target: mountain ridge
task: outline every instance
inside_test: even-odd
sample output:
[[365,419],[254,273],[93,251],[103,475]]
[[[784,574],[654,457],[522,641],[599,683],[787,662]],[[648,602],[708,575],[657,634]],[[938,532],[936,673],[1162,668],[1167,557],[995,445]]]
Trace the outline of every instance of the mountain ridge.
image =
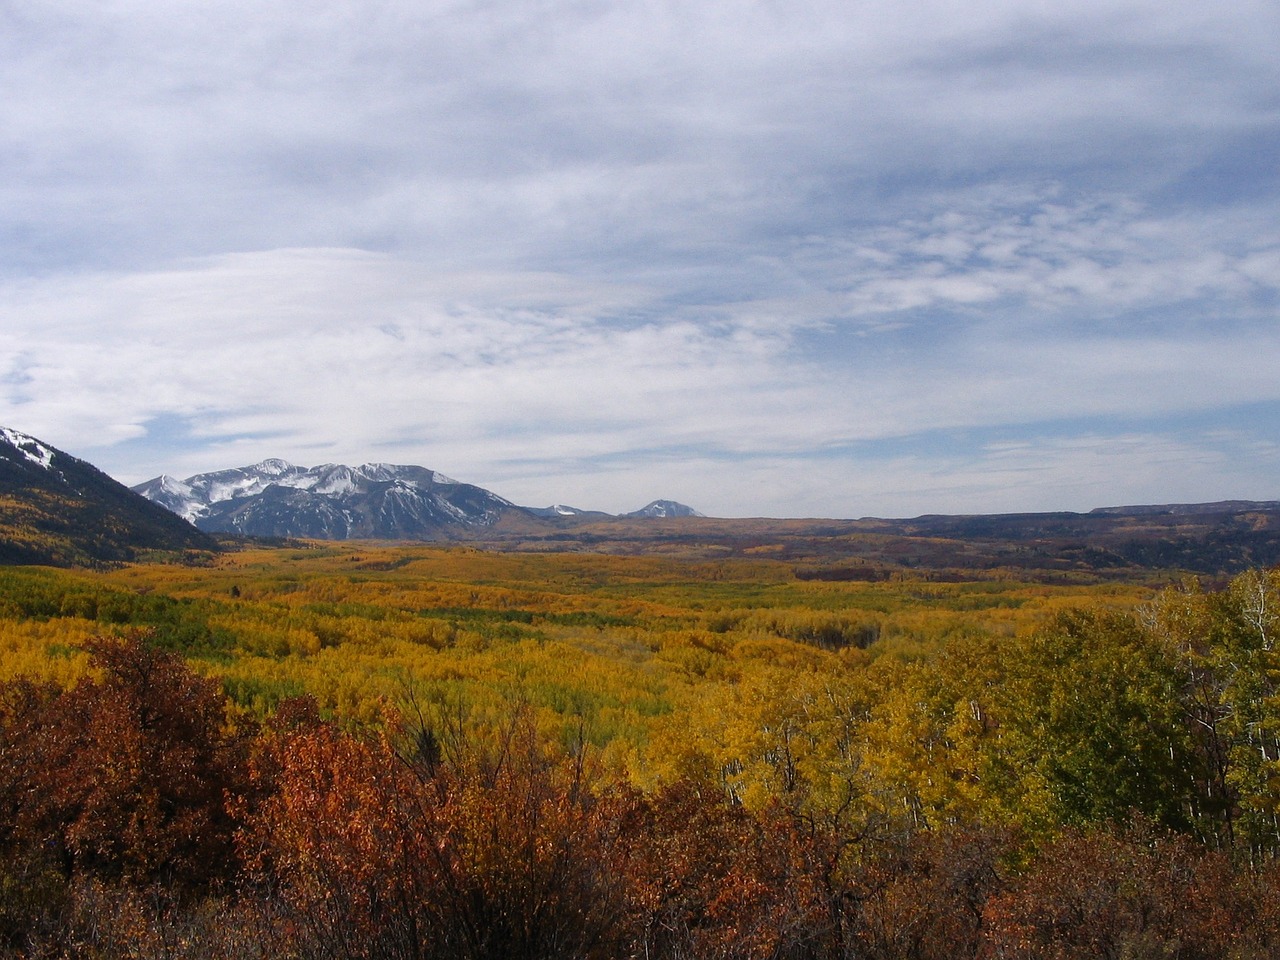
[[[608,519],[613,515],[556,504],[545,508],[522,507],[481,487],[465,483],[423,466],[368,462],[355,467],[329,463],[307,468],[274,457],[255,464],[194,475],[180,480],[164,474],[130,488],[136,493],[182,516],[206,532],[268,537],[335,539],[443,540],[481,538],[491,531],[533,531],[548,523]],[[699,517],[703,514],[673,500],[656,500],[624,517]]]
[[137,495],[93,465],[13,428],[0,427],[0,563],[43,564],[54,566],[77,566],[130,561],[146,551],[209,551],[216,548],[216,542],[183,519]]
[[[675,501],[654,500],[642,510],[616,515],[558,504],[540,508],[518,506],[481,488],[452,481],[451,517],[430,527],[368,527],[353,535],[377,539],[473,541],[500,550],[680,553],[706,559],[767,554],[794,563],[797,576],[856,579],[925,570],[951,577],[959,570],[1037,570],[1059,575],[1133,576],[1138,570],[1216,574],[1280,562],[1280,501],[1226,500],[1201,504],[1164,504],[1096,508],[1086,513],[1068,512],[954,515],[930,514],[908,519],[714,519]],[[443,476],[421,467],[378,466],[297,468],[285,461],[264,461],[263,475],[253,479],[251,467],[194,477],[215,476],[224,492],[255,489],[254,495],[230,499],[196,522],[203,527],[262,536],[341,538],[351,528],[349,512],[356,508],[337,495],[316,493],[354,470],[402,481],[396,501],[399,519],[413,523],[411,475],[432,480],[431,490],[442,491]],[[487,504],[491,512],[485,517],[468,516],[470,510]],[[471,507],[456,498],[459,490],[472,493]]]
[[872,579],[901,575],[949,578],[990,570],[994,575],[1121,577],[1203,574],[1214,576],[1280,564],[1280,499],[1100,507],[1090,511],[971,515],[925,515],[909,519],[714,519],[674,501],[654,501],[640,510],[618,516],[559,504],[531,509],[423,467],[388,464],[297,466],[278,459],[179,480],[164,474],[142,485],[152,499],[123,486],[93,466],[21,432],[0,426],[0,564],[98,565],[138,559],[151,551],[182,553],[218,550],[219,543],[175,513],[184,512],[236,534],[270,538],[468,541],[498,550],[657,553],[709,560],[766,556],[791,565],[800,579]]
[[193,475],[181,480],[163,474],[132,488],[135,492],[185,517],[206,532],[265,537],[296,537],[320,539],[455,539],[458,535],[501,523],[505,515],[521,509],[484,488],[462,483],[426,467],[371,462],[354,467],[329,463],[306,468],[275,457],[252,465]]

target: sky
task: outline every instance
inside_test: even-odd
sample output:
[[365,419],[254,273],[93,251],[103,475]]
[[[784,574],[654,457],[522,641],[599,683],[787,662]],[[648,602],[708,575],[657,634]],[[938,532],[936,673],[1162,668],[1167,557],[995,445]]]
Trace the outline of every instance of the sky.
[[668,497],[715,516],[846,517],[1068,510],[1127,504],[1280,498],[1280,9],[1274,0],[970,0],[364,0],[261,3],[244,0],[0,0],[0,424],[38,437],[130,483],[282,459],[301,464],[385,462],[423,465],[522,503],[623,512]]

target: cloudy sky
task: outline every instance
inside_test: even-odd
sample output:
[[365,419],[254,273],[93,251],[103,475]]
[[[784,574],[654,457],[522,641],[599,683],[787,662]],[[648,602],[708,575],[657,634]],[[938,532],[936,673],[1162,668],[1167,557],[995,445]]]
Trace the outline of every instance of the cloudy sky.
[[283,458],[299,463],[420,463],[523,503],[624,511],[665,496],[720,516],[856,516],[1070,509],[1131,503],[1280,498],[1280,11],[1273,0],[1213,5],[1191,0],[917,0],[356,0],[304,3],[183,0],[0,0],[0,421],[91,461],[128,483]]

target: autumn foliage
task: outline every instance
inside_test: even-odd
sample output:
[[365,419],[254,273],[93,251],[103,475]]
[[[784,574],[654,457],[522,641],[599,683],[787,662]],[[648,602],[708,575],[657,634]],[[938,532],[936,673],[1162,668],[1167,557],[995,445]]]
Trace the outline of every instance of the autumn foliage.
[[[743,960],[1064,960],[1068,958],[1264,958],[1280,952],[1280,682],[1278,577],[1258,572],[1211,591],[1190,582],[1125,606],[1103,591],[1095,603],[1063,607],[1031,589],[921,585],[830,585],[662,580],[676,568],[592,562],[555,560],[561,581],[534,581],[534,561],[460,556],[468,575],[520,572],[521,583],[403,576],[242,578],[217,601],[206,586],[125,591],[116,581],[22,575],[7,599],[14,612],[0,637],[18,664],[24,636],[53,651],[0,683],[0,955],[29,958],[276,957],[320,960],[612,958]],[[1035,605],[1019,629],[999,630],[995,612]],[[986,616],[985,628],[961,629],[955,613]],[[165,569],[147,576],[215,576]]]

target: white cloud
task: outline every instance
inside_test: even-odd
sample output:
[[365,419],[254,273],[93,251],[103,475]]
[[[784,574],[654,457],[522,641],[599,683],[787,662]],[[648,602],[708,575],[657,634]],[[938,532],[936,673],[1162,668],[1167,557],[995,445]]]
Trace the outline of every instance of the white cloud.
[[[872,447],[840,457],[756,457],[743,464],[694,455],[583,469],[573,475],[575,506],[631,510],[657,495],[682,500],[714,515],[790,517],[904,517],[932,513],[1034,512],[1048,509],[1086,511],[1098,506],[1204,501],[1206,490],[1230,490],[1232,498],[1274,499],[1274,471],[1280,464],[1280,452],[1275,447],[1246,454],[1242,471],[1241,448],[1220,438],[1200,436],[1178,441],[1159,434],[1084,435],[1065,440],[1049,438],[987,443],[963,454],[878,454]],[[541,505],[565,498],[565,480],[515,474],[496,488],[520,502]]]
[[[888,3],[639,0],[635,3],[334,0],[297,12],[259,3],[122,2],[65,8],[38,0],[0,12],[0,421],[101,459],[126,476],[211,469],[273,454],[305,459],[415,459],[475,482],[508,480],[570,500],[575,483],[601,507],[628,509],[666,478],[727,513],[783,510],[767,491],[783,474],[805,478],[804,512],[846,512],[844,489],[879,503],[974,502],[1010,483],[1047,507],[1077,497],[1069,463],[1092,476],[1106,443],[1138,435],[1142,452],[1111,457],[1138,478],[1158,448],[1199,461],[1187,429],[1238,428],[1239,410],[1275,404],[1280,262],[1274,5],[1251,0],[1224,8],[1143,0]],[[1028,472],[970,438],[968,462],[930,444],[941,430],[1009,435],[1063,468]],[[1254,415],[1237,478],[1262,463],[1274,434]],[[1231,495],[1228,469],[1189,469],[1206,496]],[[910,458],[883,451],[913,443]]]
[[[133,464],[126,471],[131,481],[162,470],[179,474],[278,455],[303,461],[387,459],[421,462],[478,483],[499,484],[507,478],[542,493],[553,482],[598,495],[613,490],[608,502],[585,505],[628,510],[622,491],[675,480],[715,497],[721,512],[765,512],[751,504],[769,502],[757,478],[791,462],[794,474],[829,471],[854,492],[869,475],[853,453],[829,463],[832,449],[943,430],[1037,429],[1036,424],[1082,418],[1170,417],[1193,409],[1280,401],[1272,368],[1256,358],[1280,355],[1280,329],[1081,334],[1055,323],[1018,341],[1005,320],[962,323],[933,346],[910,328],[873,335],[864,350],[837,328],[818,329],[838,348],[825,355],[805,348],[806,324],[769,330],[762,326],[757,304],[719,304],[713,323],[655,313],[654,290],[590,283],[550,274],[436,273],[399,259],[349,250],[274,251],[193,261],[167,272],[97,276],[69,285],[62,278],[0,290],[0,314],[10,335],[0,342],[8,398],[0,402],[0,418],[69,449],[111,459],[110,445],[145,436],[157,419],[183,418],[187,448],[170,462]],[[944,456],[942,473],[961,502],[970,487],[986,495],[1012,477],[997,458],[983,455],[984,482],[963,481]],[[877,336],[914,341],[905,356],[875,343]],[[721,464],[701,485],[689,475],[691,464]],[[732,495],[722,471],[755,478]],[[928,478],[939,475],[922,458],[907,462],[936,490]],[[892,491],[901,502],[916,502],[896,475]],[[827,513],[848,500],[829,488]],[[1046,484],[1018,487],[1039,497]]]

